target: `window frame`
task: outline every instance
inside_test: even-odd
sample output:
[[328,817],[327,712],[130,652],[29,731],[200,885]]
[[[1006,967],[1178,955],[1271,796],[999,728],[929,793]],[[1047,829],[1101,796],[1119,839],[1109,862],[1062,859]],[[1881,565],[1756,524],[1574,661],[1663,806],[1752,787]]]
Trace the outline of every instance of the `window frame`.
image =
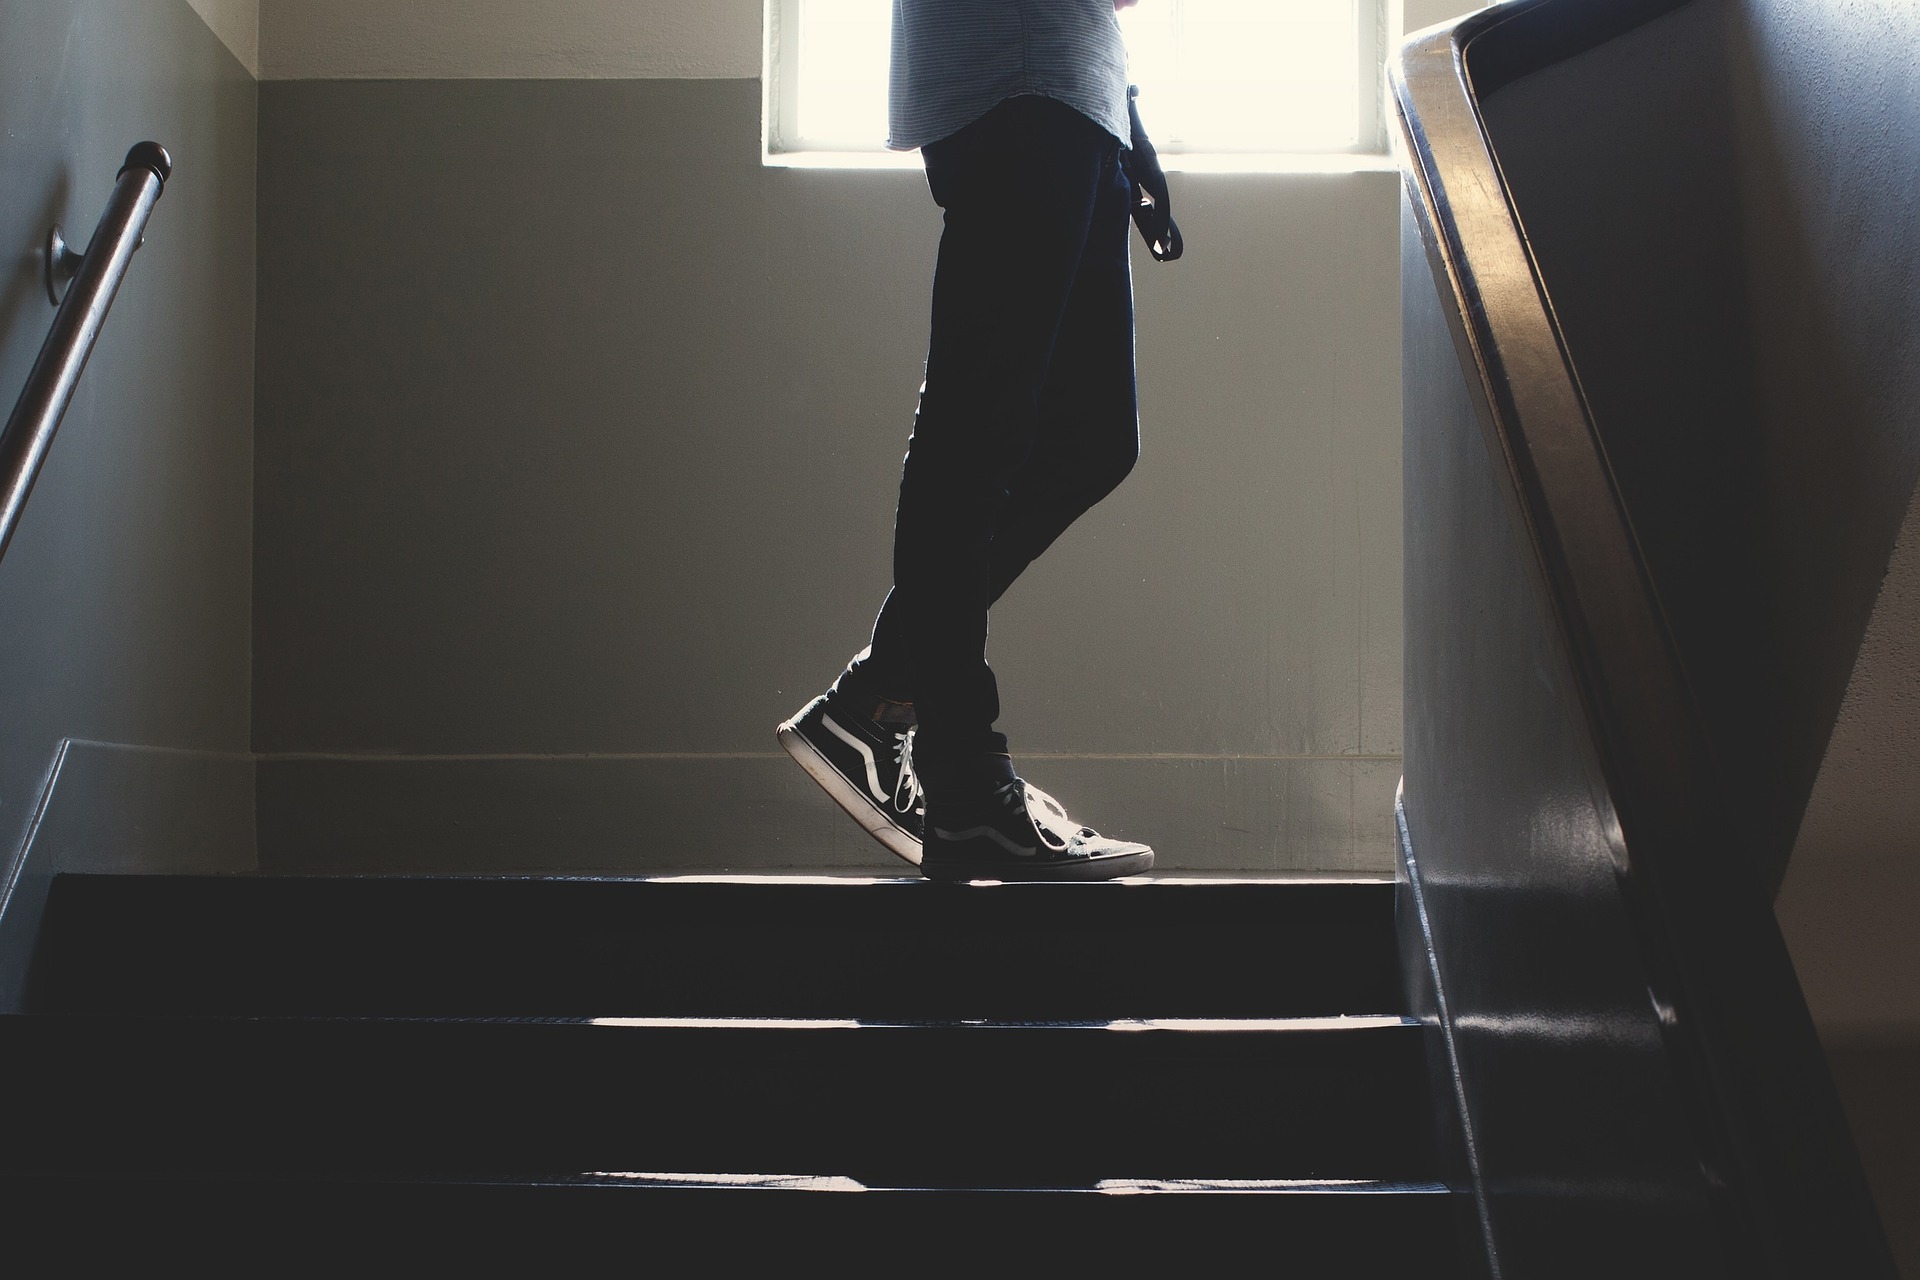
[[[1374,92],[1362,91],[1356,104],[1357,141],[1349,147],[1305,151],[1245,150],[1189,147],[1176,138],[1155,138],[1156,149],[1167,170],[1284,172],[1289,171],[1333,172],[1394,167],[1389,145],[1386,65],[1402,23],[1403,0],[1357,0],[1359,84],[1373,86]],[[798,115],[799,0],[764,0],[762,159],[769,166],[829,168],[919,168],[918,152],[888,150],[883,136],[868,147],[822,146],[790,134],[784,126]]]

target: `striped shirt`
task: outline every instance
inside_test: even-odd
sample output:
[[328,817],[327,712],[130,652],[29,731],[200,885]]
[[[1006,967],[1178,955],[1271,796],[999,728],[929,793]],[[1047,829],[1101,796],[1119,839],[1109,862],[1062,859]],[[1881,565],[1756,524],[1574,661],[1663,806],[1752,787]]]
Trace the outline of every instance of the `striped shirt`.
[[1006,98],[1026,94],[1049,96],[1074,107],[1126,143],[1130,136],[1127,107],[1127,61],[1121,31],[1110,0],[893,0],[888,147],[907,151],[948,136],[976,120]]

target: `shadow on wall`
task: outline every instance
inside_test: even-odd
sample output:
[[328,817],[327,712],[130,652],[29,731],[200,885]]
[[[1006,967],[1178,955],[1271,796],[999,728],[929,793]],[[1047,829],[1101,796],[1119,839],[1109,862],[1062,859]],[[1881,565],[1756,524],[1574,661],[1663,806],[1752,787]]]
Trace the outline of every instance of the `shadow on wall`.
[[[1749,2],[1729,7],[1729,48],[1736,86],[1737,156],[1757,269],[1750,278],[1758,313],[1775,319],[1753,337],[1764,402],[1788,409],[1775,429],[1800,443],[1771,501],[1781,516],[1778,555],[1810,567],[1825,563],[1861,566],[1859,589],[1846,591],[1837,617],[1805,599],[1783,598],[1772,609],[1790,653],[1813,653],[1819,629],[1861,638],[1853,662],[1829,661],[1807,715],[1836,706],[1776,908],[1902,1271],[1920,1276],[1920,1111],[1911,1088],[1920,1071],[1920,812],[1920,439],[1911,408],[1920,393],[1920,371],[1908,354],[1920,329],[1920,271],[1915,271],[1915,227],[1920,224],[1920,75],[1906,58],[1890,73],[1886,50],[1911,48],[1917,27],[1910,8],[1826,5]],[[1816,74],[1791,75],[1796,46],[1811,38],[1828,47]],[[1884,103],[1878,129],[1845,128],[1864,103]]]
[[1920,1095],[1912,1086],[1920,1076],[1920,1036],[1909,1034],[1900,1038],[1840,1040],[1828,1043],[1828,1059],[1898,1268],[1903,1276],[1920,1276]]
[[[38,351],[39,339],[51,322],[53,312],[45,303],[46,252],[43,232],[57,223],[68,211],[71,183],[70,175],[64,167],[55,174],[42,207],[30,226],[40,228],[41,238],[32,242],[36,246],[20,255],[0,291],[0,349],[15,349],[28,357],[21,365],[19,382],[23,380],[32,358],[29,353]],[[13,379],[4,384],[7,407],[11,408]],[[76,229],[63,225],[63,232],[72,237]]]
[[1920,1275],[1920,1096],[1911,1087],[1920,1076],[1920,890],[1920,687],[1920,495],[1917,489],[1852,675],[1776,909],[1822,1039],[1897,1259],[1906,1275]]
[[[1803,5],[1706,2],[1680,8],[1635,34],[1504,90],[1487,117],[1504,155],[1545,157],[1568,149],[1591,160],[1576,173],[1548,164],[1511,163],[1506,172],[1571,348],[1582,353],[1579,374],[1702,713],[1737,821],[1766,881],[1779,885],[1920,460],[1904,407],[1920,395],[1919,372],[1898,356],[1900,336],[1914,334],[1912,291],[1880,265],[1911,257],[1913,213],[1881,142],[1841,146],[1825,135],[1858,125],[1805,79],[1807,63],[1876,65],[1872,56],[1848,57],[1858,37]],[[1781,56],[1766,14],[1794,9],[1794,32],[1831,50],[1831,59]],[[1679,50],[1700,51],[1684,77],[1667,74]],[[1883,101],[1884,89],[1857,96],[1856,102]],[[1633,172],[1630,190],[1611,178]]]
[[[1736,170],[1748,263],[1750,344],[1763,438],[1769,446],[1763,554],[1780,567],[1765,612],[1794,671],[1807,673],[1783,715],[1799,743],[1809,807],[1818,787],[1839,787],[1873,749],[1858,741],[1836,753],[1828,734],[1848,719],[1897,754],[1895,718],[1867,711],[1863,698],[1886,695],[1893,668],[1867,653],[1902,608],[1900,587],[1888,574],[1899,542],[1913,543],[1920,442],[1910,408],[1920,394],[1920,369],[1906,355],[1920,329],[1920,275],[1912,267],[1920,202],[1920,158],[1888,139],[1920,135],[1914,72],[1889,82],[1882,48],[1911,47],[1914,20],[1812,4],[1747,2],[1726,8]],[[1826,47],[1816,76],[1795,50],[1810,39]],[[1912,763],[1920,715],[1907,703],[1905,759]],[[1868,688],[1855,688],[1863,661],[1870,667]],[[1882,839],[1915,828],[1882,826]],[[1861,127],[1868,112],[1879,127]]]

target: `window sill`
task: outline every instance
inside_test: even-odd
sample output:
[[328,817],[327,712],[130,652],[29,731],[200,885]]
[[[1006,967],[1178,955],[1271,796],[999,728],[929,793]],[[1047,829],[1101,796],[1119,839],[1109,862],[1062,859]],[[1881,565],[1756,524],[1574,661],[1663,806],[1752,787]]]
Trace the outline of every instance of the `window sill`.
[[763,163],[766,167],[816,169],[909,170],[917,172],[922,168],[920,153],[916,150],[907,152],[889,151],[815,151],[763,152]]
[[[1242,174],[1343,174],[1367,172],[1397,172],[1400,166],[1394,155],[1371,153],[1266,153],[1254,154],[1208,153],[1179,154],[1160,153],[1162,168],[1168,172]],[[765,167],[822,170],[921,170],[920,152],[868,151],[800,151],[762,153]]]

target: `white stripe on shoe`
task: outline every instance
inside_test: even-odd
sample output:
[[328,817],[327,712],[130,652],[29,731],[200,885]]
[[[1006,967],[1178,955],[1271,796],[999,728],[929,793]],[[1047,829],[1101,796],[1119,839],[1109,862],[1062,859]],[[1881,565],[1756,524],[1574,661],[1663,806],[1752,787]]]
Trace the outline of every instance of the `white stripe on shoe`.
[[876,759],[867,745],[841,726],[829,715],[822,711],[821,722],[836,737],[858,752],[864,763],[869,790],[877,801],[886,802],[892,798],[881,787],[878,776]]
[[922,865],[922,843],[897,825],[886,811],[840,772],[792,723],[788,721],[777,729],[777,738],[786,751],[841,809],[891,852],[916,867]]

